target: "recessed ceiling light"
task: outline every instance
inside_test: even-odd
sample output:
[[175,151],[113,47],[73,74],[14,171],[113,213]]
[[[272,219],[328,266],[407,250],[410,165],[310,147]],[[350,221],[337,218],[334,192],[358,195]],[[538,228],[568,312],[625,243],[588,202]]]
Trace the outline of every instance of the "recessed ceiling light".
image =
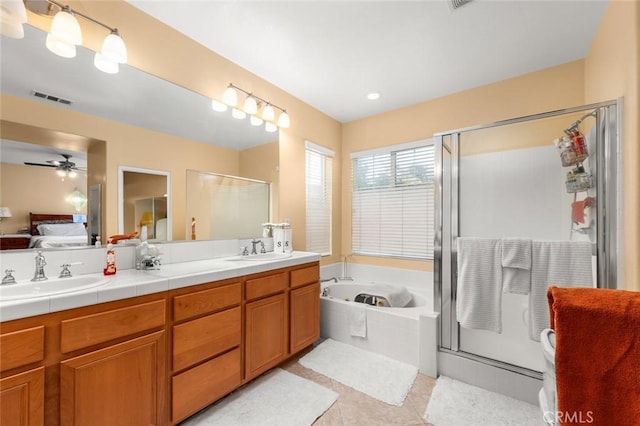
[[376,92],[372,92],[368,94],[367,95],[367,99],[372,100],[376,100],[380,98],[380,93]]

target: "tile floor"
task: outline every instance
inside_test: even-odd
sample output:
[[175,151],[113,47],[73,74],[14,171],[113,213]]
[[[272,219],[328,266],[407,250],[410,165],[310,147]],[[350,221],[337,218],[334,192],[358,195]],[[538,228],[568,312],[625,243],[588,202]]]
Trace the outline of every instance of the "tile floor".
[[318,426],[385,426],[390,425],[405,426],[430,425],[422,417],[424,413],[436,380],[422,374],[418,375],[403,405],[399,407],[387,404],[355,390],[327,377],[301,366],[297,361],[299,357],[297,357],[280,366],[289,372],[310,380],[335,391],[339,396],[337,400],[313,425]]

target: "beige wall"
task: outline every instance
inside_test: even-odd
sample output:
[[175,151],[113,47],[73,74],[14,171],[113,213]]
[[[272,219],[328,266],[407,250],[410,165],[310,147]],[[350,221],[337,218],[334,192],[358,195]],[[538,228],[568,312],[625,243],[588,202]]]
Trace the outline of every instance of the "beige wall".
[[623,280],[625,289],[640,291],[640,263],[637,258],[640,250],[640,114],[640,2],[636,0],[611,0],[585,60],[585,100],[590,103],[623,97],[623,208],[623,251],[624,265]]
[[64,200],[75,188],[87,196],[87,180],[81,173],[75,178],[66,178],[62,179],[56,175],[55,169],[44,167],[37,167],[18,164],[0,163],[0,205],[11,209],[12,217],[3,219],[0,226],[0,231],[8,234],[15,233],[20,229],[29,227],[29,213],[70,214],[86,214],[86,206],[78,211]]
[[[584,61],[575,61],[566,64],[492,84],[479,87],[405,108],[345,124],[342,133],[342,170],[343,176],[350,176],[351,164],[349,158],[351,153],[379,147],[430,138],[434,133],[558,109],[582,105],[584,101]],[[345,207],[342,213],[342,247],[344,255],[349,255],[351,248],[351,197],[350,179],[345,179],[342,183],[342,202]],[[432,262],[404,261],[371,257],[352,256],[350,261],[415,269],[431,270]]]

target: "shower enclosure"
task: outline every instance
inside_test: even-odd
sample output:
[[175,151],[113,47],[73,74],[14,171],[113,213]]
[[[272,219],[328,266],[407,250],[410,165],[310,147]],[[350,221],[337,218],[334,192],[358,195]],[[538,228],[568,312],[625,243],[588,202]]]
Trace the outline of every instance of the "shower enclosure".
[[594,287],[616,288],[618,275],[620,197],[619,193],[620,167],[619,145],[621,100],[550,112],[442,133],[434,135],[436,164],[436,200],[434,271],[435,310],[440,312],[439,354],[460,357],[538,380],[545,366],[539,342],[530,340],[528,330],[528,295],[502,293],[502,333],[460,327],[456,310],[458,292],[456,239],[461,237],[494,238],[519,238],[544,241],[587,241],[592,243]]

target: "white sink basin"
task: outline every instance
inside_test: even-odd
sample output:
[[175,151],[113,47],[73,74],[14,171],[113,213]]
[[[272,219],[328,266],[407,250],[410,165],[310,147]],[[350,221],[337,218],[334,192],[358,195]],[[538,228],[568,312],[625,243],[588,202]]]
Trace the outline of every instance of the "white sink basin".
[[285,259],[292,256],[291,252],[286,254],[269,252],[267,253],[263,253],[254,255],[244,256],[240,256],[229,258],[226,260],[235,261],[264,261]]
[[100,276],[79,276],[75,277],[56,279],[51,279],[37,282],[23,281],[13,284],[0,286],[0,301],[14,300],[18,299],[40,297],[83,290],[103,285],[108,282],[108,278]]

